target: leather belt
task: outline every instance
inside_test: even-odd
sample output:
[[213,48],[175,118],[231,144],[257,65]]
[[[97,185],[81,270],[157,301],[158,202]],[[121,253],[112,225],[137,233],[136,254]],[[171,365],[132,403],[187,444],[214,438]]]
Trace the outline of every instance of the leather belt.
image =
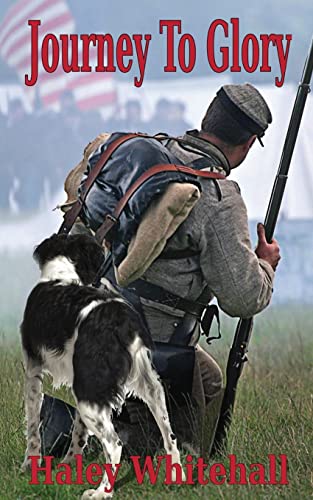
[[134,291],[137,295],[148,300],[176,309],[183,311],[195,316],[200,319],[203,312],[207,306],[207,303],[194,302],[183,298],[168,291],[163,288],[141,279],[139,279],[132,283],[128,288],[130,291]]

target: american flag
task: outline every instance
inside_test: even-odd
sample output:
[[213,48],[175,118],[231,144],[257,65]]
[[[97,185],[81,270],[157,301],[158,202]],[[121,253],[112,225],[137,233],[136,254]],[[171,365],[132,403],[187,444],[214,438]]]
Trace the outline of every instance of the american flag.
[[[25,74],[30,75],[31,67],[31,44],[30,39],[31,29],[27,22],[31,19],[38,19],[42,22],[39,31],[39,48],[44,37],[48,33],[52,33],[56,36],[75,32],[75,21],[65,0],[19,0],[9,9],[0,25],[0,55],[10,67],[14,68],[24,85]],[[83,110],[114,106],[116,99],[116,93],[112,73],[97,73],[93,71],[89,73],[63,73],[60,57],[60,65],[54,73],[46,73],[39,63],[39,76],[37,84],[43,105],[47,107],[57,107],[62,92],[69,89],[73,91],[78,107]],[[93,68],[92,60],[97,58],[95,52],[91,55],[90,64]],[[34,87],[24,89],[34,93]]]
[[[111,73],[106,72],[104,73],[94,71],[94,69],[97,65],[97,48],[90,46],[89,51],[89,63],[92,69],[91,72],[72,73],[72,75],[68,82],[67,88],[73,91],[78,107],[82,110],[88,110],[98,108],[106,108],[106,115],[110,114],[116,104],[117,96],[115,83]],[[79,53],[82,54],[81,46],[79,46]]]

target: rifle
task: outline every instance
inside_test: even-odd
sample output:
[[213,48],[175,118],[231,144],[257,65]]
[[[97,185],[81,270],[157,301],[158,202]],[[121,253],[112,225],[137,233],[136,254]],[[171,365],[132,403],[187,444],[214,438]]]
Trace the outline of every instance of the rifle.
[[[307,96],[310,91],[310,82],[312,74],[313,64],[313,40],[312,38],[310,49],[305,63],[301,81],[299,85],[287,133],[282,153],[278,170],[273,187],[264,223],[267,242],[271,242],[273,237],[288,176],[289,169]],[[237,386],[244,364],[247,360],[248,347],[252,331],[253,323],[253,318],[239,320],[235,333],[233,343],[231,347],[228,359],[226,373],[226,386],[212,447],[210,454],[212,456],[221,450],[226,443],[228,429],[230,425],[234,406]]]

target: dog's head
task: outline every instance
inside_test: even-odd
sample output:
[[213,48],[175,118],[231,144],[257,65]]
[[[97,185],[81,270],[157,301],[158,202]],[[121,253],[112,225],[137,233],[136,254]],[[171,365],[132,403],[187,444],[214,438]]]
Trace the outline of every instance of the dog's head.
[[73,265],[80,280],[84,285],[88,285],[93,282],[100,267],[103,262],[104,256],[104,251],[100,244],[90,235],[81,234],[77,235],[58,235],[54,234],[39,244],[36,248],[33,255],[34,259],[38,262],[41,271],[46,264],[58,257],[65,257]]

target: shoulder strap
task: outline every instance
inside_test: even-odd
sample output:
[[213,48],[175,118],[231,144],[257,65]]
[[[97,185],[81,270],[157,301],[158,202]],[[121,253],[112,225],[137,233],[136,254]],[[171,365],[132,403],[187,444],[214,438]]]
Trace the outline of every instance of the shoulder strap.
[[160,132],[153,137],[161,142],[166,141],[174,141],[181,145],[184,145],[189,146],[194,149],[197,154],[202,154],[203,157],[208,157],[208,151],[200,144],[195,145],[194,143],[185,138],[181,137],[176,137]]
[[219,173],[196,170],[190,167],[172,164],[159,164],[150,168],[135,181],[120,200],[111,214],[107,214],[104,221],[96,232],[96,238],[101,244],[106,236],[116,223],[117,223],[121,213],[130,199],[143,183],[153,176],[161,172],[165,172],[167,171],[187,173],[196,177],[199,176],[212,179],[225,179],[225,176]]
[[128,134],[118,138],[110,144],[100,157],[93,169],[90,172],[87,178],[84,186],[84,190],[81,194],[79,198],[73,205],[70,210],[65,213],[63,222],[57,234],[68,234],[72,228],[81,210],[83,203],[86,198],[89,191],[103,167],[114,152],[118,147],[127,141],[140,135],[134,133],[132,134]]
[[140,137],[159,140],[157,141],[162,142],[165,138],[162,134],[154,136],[142,133],[130,133],[118,138],[112,142],[102,154],[94,167],[90,172],[86,180],[83,193],[81,193],[79,198],[65,214],[63,218],[63,222],[57,234],[68,234],[72,228],[81,210],[83,204],[92,186],[106,163],[118,147],[132,138]]
[[[135,133],[130,133],[118,138],[112,142],[102,154],[94,167],[90,172],[86,180],[83,191],[78,199],[68,211],[64,215],[63,222],[57,234],[68,234],[72,228],[76,220],[80,213],[83,204],[90,190],[102,169],[116,149],[121,145],[133,138],[139,137],[156,139],[162,142],[165,138],[176,139],[171,137],[165,137],[161,135],[151,136],[145,134]],[[137,180],[125,194],[116,207],[112,214],[107,214],[104,222],[97,231],[96,236],[101,243],[109,231],[117,221],[123,209],[130,198],[141,185],[152,176],[163,171],[178,171],[192,175],[215,179],[225,179],[224,175],[212,172],[205,172],[188,167],[177,165],[170,164],[166,165],[157,165],[152,167]]]

